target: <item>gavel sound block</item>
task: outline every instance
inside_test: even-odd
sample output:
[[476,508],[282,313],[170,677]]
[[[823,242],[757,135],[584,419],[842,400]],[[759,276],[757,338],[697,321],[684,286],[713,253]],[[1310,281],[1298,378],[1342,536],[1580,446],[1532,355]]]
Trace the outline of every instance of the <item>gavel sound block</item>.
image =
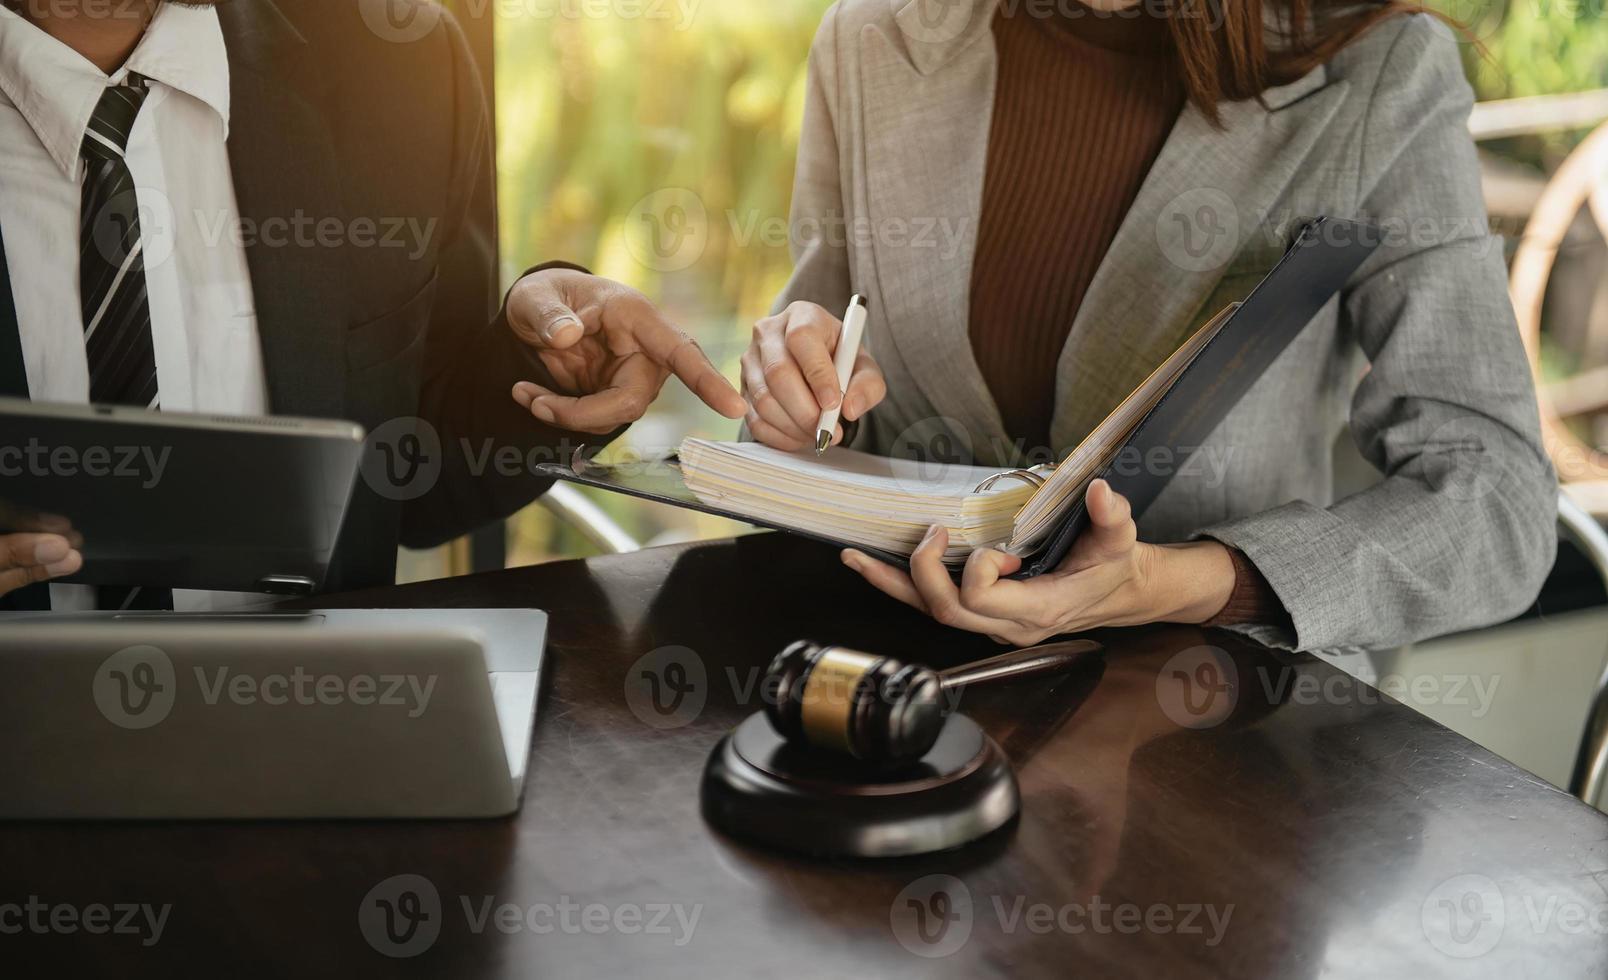
[[965,686],[1063,669],[1100,647],[1091,641],[1070,641],[1014,652],[942,672],[860,652],[802,642],[793,644],[773,661],[762,689],[768,693],[766,709],[749,717],[717,745],[704,771],[701,806],[708,822],[729,835],[771,847],[819,856],[890,857],[953,849],[1007,825],[1019,812],[1021,798],[1009,761],[996,742],[965,716],[951,712],[954,692]]

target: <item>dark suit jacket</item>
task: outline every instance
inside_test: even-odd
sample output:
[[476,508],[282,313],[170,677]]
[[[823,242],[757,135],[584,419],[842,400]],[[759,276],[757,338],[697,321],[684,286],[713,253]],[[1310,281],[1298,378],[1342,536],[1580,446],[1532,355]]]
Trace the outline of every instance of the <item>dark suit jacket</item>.
[[[229,52],[232,96],[229,148],[254,294],[273,414],[350,419],[372,432],[394,420],[420,418],[434,429],[442,448],[440,473],[429,492],[408,501],[359,481],[326,589],[345,589],[393,582],[396,546],[431,546],[514,512],[547,488],[534,476],[472,472],[486,446],[517,449],[523,458],[563,453],[571,436],[539,424],[509,397],[516,380],[550,383],[548,372],[502,321],[495,253],[494,171],[488,114],[479,76],[459,26],[444,15],[421,40],[388,40],[369,28],[354,0],[227,0],[218,7]],[[400,224],[401,244],[382,244]],[[319,224],[338,232],[320,237]]]

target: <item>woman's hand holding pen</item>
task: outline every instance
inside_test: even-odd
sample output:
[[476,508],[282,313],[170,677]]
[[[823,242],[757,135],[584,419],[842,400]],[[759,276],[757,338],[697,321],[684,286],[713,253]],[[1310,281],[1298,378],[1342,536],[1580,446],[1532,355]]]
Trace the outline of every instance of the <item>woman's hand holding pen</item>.
[[[841,419],[854,422],[885,398],[887,388],[881,370],[867,351],[859,352],[846,390],[841,390],[833,358],[843,325],[835,315],[814,303],[794,302],[781,313],[756,322],[752,343],[741,359],[742,389],[750,407],[745,421],[754,438],[767,446],[790,452],[816,447],[816,427],[823,411],[841,405]],[[841,425],[833,432],[832,444],[842,441]]]
[[1005,578],[1020,569],[1020,559],[989,548],[971,554],[958,587],[941,561],[948,540],[943,527],[935,527],[912,556],[909,574],[851,549],[843,551],[843,561],[877,588],[951,626],[988,635],[1000,642],[1026,647],[1053,636],[1107,626],[1124,626],[1155,622],[1202,623],[1216,614],[1229,601],[1236,575],[1228,549],[1215,540],[1174,545],[1140,543],[1128,502],[1102,481],[1094,481],[1086,496],[1091,522],[1063,563],[1054,571],[1023,581]]

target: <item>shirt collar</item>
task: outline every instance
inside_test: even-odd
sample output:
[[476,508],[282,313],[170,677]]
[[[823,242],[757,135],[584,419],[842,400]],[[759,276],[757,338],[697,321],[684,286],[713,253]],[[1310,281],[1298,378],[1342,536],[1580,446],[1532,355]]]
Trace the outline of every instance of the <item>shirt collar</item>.
[[227,51],[216,9],[161,3],[130,59],[110,77],[71,49],[6,8],[0,6],[0,89],[28,122],[47,151],[69,179],[77,179],[82,140],[90,118],[106,86],[120,83],[133,71],[205,103],[219,115],[227,138],[230,107],[230,89]]

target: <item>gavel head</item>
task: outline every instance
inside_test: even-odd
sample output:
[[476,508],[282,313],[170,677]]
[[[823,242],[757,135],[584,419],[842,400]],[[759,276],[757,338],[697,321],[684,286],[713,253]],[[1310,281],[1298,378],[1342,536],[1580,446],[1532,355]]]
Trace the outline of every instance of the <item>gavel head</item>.
[[775,730],[791,743],[846,753],[864,761],[892,765],[918,760],[933,747],[942,728],[947,711],[939,675],[931,669],[857,651],[800,641],[789,646],[770,663],[763,689],[767,714]]

